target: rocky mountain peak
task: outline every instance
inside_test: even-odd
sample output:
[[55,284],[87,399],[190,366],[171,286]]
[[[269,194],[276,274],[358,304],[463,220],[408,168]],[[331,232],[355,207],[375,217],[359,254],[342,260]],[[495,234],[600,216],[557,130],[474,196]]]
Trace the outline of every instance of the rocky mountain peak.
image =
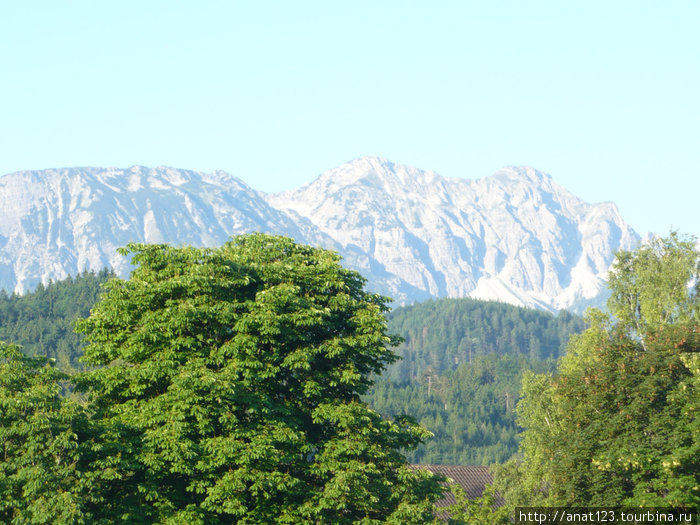
[[567,308],[578,302],[592,300],[600,292],[615,251],[624,246],[632,247],[639,237],[608,204],[594,205],[586,203],[555,183],[551,176],[529,167],[507,167],[488,177],[474,180],[445,178],[435,173],[374,158],[362,158],[329,170],[312,183],[297,190],[268,196],[271,206],[299,213],[345,248],[357,248],[374,260],[377,271],[401,277],[408,286],[392,292],[403,301],[408,300],[414,289],[424,290],[433,296],[471,296],[551,309]]
[[582,307],[598,300],[616,250],[633,248],[639,239],[611,203],[588,204],[555,183],[550,176],[530,167],[509,166],[483,179],[454,179],[378,157],[364,157],[333,168],[299,189],[271,195],[253,190],[244,181],[224,172],[204,173],[167,167],[75,168],[16,173],[0,177],[0,205],[5,213],[0,226],[0,288],[19,291],[84,270],[111,266],[126,276],[130,264],[115,253],[117,248],[131,241],[202,245],[222,244],[233,234],[257,231],[289,235],[302,242],[334,249],[344,256],[345,264],[367,276],[371,290],[394,297],[399,304],[440,296],[470,296],[553,310]]

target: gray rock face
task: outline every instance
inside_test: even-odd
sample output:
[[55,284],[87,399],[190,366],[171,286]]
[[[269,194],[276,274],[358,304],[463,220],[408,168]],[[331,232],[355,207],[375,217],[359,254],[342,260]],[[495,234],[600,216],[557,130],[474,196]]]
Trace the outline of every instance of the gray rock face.
[[613,203],[589,205],[555,184],[550,177],[531,168],[511,167],[479,180],[451,179],[377,158],[362,158],[324,173],[315,181],[295,191],[269,195],[253,190],[241,180],[221,171],[209,174],[162,167],[152,169],[137,166],[127,169],[79,168],[16,173],[0,177],[0,288],[22,292],[42,282],[108,266],[127,276],[130,263],[115,251],[130,241],[214,246],[225,242],[230,235],[258,231],[288,235],[302,242],[338,250],[347,265],[366,275],[370,289],[394,297],[399,304],[440,296],[470,296],[553,310],[580,307],[598,300],[616,250],[634,248],[640,237],[624,223]]
[[509,166],[489,177],[477,180],[449,179],[430,172],[376,158],[363,158],[324,173],[315,181],[297,190],[268,196],[268,202],[278,209],[292,210],[305,217],[345,248],[358,249],[388,274],[400,277],[411,289],[395,284],[386,291],[401,302],[411,302],[415,288],[433,296],[470,297],[495,300],[553,310],[572,308],[596,301],[604,287],[607,271],[617,250],[634,248],[640,238],[623,220],[613,203],[587,204],[556,184],[551,177],[531,168]]
[[136,166],[128,169],[77,168],[14,173],[0,178],[0,206],[4,213],[0,226],[0,287],[21,292],[34,287],[37,283],[64,278],[84,270],[98,270],[106,266],[113,267],[120,275],[128,275],[130,263],[115,251],[130,241],[211,246],[222,244],[233,234],[262,231],[284,234],[318,244],[333,244],[308,222],[271,208],[260,194],[235,177],[222,172],[207,174],[169,168],[147,168]]

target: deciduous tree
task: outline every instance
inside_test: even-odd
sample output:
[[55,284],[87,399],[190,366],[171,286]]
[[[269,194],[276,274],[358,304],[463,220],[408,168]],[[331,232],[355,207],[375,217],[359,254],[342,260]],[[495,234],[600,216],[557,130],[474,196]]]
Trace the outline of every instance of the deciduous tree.
[[522,445],[524,456],[521,465],[501,471],[511,475],[519,488],[511,490],[510,504],[543,503],[558,505],[680,505],[697,506],[700,501],[700,438],[698,416],[700,389],[698,360],[700,323],[700,258],[693,241],[672,233],[667,239],[656,239],[634,252],[619,252],[612,271],[610,285],[609,316],[596,310],[589,314],[590,328],[580,336],[573,336],[555,377],[535,376],[524,381],[523,398],[519,406],[520,424],[525,428]]
[[83,481],[82,472],[90,452],[82,444],[90,442],[86,417],[78,405],[61,396],[61,382],[67,378],[45,358],[24,356],[17,346],[0,342],[0,522],[10,524],[65,524],[90,523],[91,516],[86,509],[90,500],[90,490]]
[[432,520],[432,502],[441,496],[439,484],[425,473],[408,469],[401,450],[414,448],[429,434],[407,417],[386,421],[360,401],[375,375],[396,358],[391,348],[398,341],[386,333],[386,298],[365,292],[360,274],[342,268],[336,253],[296,244],[287,238],[257,234],[238,237],[218,249],[131,244],[123,251],[137,266],[128,281],[114,279],[88,319],[79,323],[79,330],[86,335],[85,363],[95,368],[83,374],[77,383],[88,399],[96,420],[107,429],[100,469],[109,468],[113,481],[101,511],[118,522],[141,523],[424,523]]

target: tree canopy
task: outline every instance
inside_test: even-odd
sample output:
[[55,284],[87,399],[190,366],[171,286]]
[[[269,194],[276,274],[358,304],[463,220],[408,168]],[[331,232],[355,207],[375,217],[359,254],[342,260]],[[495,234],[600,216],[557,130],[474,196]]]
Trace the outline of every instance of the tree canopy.
[[[365,292],[362,276],[341,267],[336,253],[301,245],[283,237],[256,234],[236,237],[218,249],[132,244],[121,251],[137,265],[129,280],[111,279],[89,317],[76,323],[87,342],[83,359],[87,369],[73,377],[76,400],[56,397],[56,385],[68,377],[13,353],[5,356],[4,375],[13,378],[20,363],[24,379],[1,393],[6,404],[25,396],[38,384],[55,385],[42,389],[43,424],[64,436],[67,460],[60,460],[67,470],[65,493],[75,512],[46,521],[54,523],[359,523],[424,523],[433,521],[433,504],[443,490],[430,473],[409,469],[402,451],[415,448],[429,433],[407,416],[386,420],[360,400],[378,373],[397,358],[392,349],[398,339],[386,333],[386,298]],[[17,516],[39,516],[19,497],[42,480],[42,468],[0,482],[0,490],[14,496],[3,510],[18,523],[26,522]],[[2,465],[19,473],[22,463],[54,456],[51,439],[30,436],[27,431],[11,442],[11,462]],[[8,412],[9,425],[19,426]],[[22,460],[14,451],[26,451]]]
[[523,463],[512,462],[496,474],[497,482],[511,505],[684,506],[697,507],[700,502],[700,368],[698,335],[700,331],[700,256],[693,241],[673,233],[666,238],[653,240],[636,251],[619,253],[611,271],[609,314],[598,311],[589,312],[590,329],[570,340],[567,354],[554,375],[528,375],[524,378],[523,398],[518,407],[519,422],[525,429],[522,443]]
[[89,500],[81,471],[89,454],[80,444],[89,434],[87,421],[80,407],[61,396],[61,381],[68,379],[44,358],[24,356],[17,346],[0,342],[0,523],[23,524],[84,523],[85,514],[83,510]]
[[423,474],[408,470],[400,450],[414,448],[428,433],[407,418],[385,421],[358,399],[371,384],[370,377],[396,358],[391,348],[397,341],[386,333],[385,298],[365,292],[360,274],[342,268],[335,253],[296,244],[287,238],[258,235],[237,237],[219,249],[174,248],[167,246],[130,245],[123,253],[132,255],[137,267],[128,281],[113,280],[89,318],[77,325],[89,341],[84,354],[86,363],[99,367],[82,375],[78,383],[96,410],[96,416],[114,430],[118,452],[113,456],[118,498],[104,500],[111,513],[133,523],[175,520],[208,524],[235,520],[251,523],[347,523],[381,521],[418,522],[431,518],[431,502],[440,493],[436,483]]

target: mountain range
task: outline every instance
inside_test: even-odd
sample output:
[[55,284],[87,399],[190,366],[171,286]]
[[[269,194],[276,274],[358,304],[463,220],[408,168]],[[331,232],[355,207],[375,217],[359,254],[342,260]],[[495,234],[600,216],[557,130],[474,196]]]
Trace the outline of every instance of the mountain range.
[[635,248],[641,238],[622,218],[614,203],[588,204],[555,183],[551,176],[529,167],[506,167],[490,176],[474,180],[449,178],[375,157],[364,157],[331,169],[301,188],[271,195],[256,191],[239,178],[224,172],[204,173],[167,167],[73,168],[17,172],[0,177],[0,288],[21,293],[43,282],[109,266],[125,277],[132,266],[115,250],[131,241],[212,246],[224,243],[231,235],[256,231],[288,235],[301,242],[333,249],[343,255],[345,265],[361,272],[368,280],[368,289],[393,297],[398,305],[435,297],[475,297],[554,311],[562,309],[580,311],[603,300],[607,273],[617,250]]

